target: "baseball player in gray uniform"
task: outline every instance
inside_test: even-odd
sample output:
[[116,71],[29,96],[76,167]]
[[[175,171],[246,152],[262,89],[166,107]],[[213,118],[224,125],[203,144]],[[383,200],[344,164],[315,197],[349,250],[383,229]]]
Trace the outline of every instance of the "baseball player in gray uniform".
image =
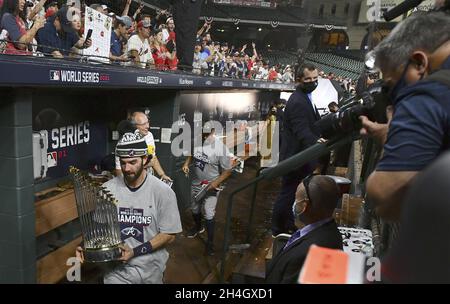
[[[175,239],[175,234],[182,232],[180,217],[175,194],[171,188],[166,184],[147,172],[144,166],[148,157],[146,139],[137,132],[133,133],[125,133],[116,147],[116,153],[120,158],[120,163],[123,176],[117,176],[103,185],[114,195],[118,202],[118,213],[122,242],[123,240],[121,263],[110,268],[104,275],[104,283],[109,284],[132,283],[163,283],[163,275],[169,255],[165,247]],[[77,256],[83,260],[82,248],[77,247]]]
[[[206,221],[207,238],[206,250],[208,255],[214,255],[214,248],[213,244],[214,234],[214,219],[216,206],[218,199],[220,184],[230,176],[232,171],[232,155],[222,141],[214,135],[214,128],[211,133],[205,135],[204,143],[202,147],[195,147],[193,155],[188,157],[183,165],[182,169],[185,174],[189,174],[189,166],[193,160],[194,166],[194,175],[191,186],[191,209],[195,225],[187,234],[187,238],[193,238],[204,231],[202,224],[202,210]],[[198,193],[202,190],[203,186],[207,187],[206,195],[201,197],[196,197]]]

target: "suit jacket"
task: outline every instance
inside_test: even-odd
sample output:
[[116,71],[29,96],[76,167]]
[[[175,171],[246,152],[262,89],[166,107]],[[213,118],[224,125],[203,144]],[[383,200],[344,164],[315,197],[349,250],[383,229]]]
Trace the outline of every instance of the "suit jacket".
[[283,283],[286,284],[295,284],[305,260],[310,246],[314,244],[318,246],[334,249],[343,249],[342,238],[334,221],[330,221],[307,234],[290,245],[286,250],[282,250],[273,258],[266,271],[266,283],[277,284]]
[[[283,121],[282,144],[280,154],[280,161],[284,160],[302,151],[316,143],[320,136],[320,130],[313,124],[321,118],[319,114],[311,104],[311,102],[306,94],[302,92],[300,88],[297,88],[288,100],[284,113]],[[315,164],[310,164],[299,170],[309,174],[310,167],[315,167]]]

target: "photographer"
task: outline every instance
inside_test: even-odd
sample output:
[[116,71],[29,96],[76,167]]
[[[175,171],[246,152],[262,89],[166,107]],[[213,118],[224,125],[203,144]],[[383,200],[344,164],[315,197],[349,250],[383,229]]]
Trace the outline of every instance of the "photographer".
[[400,212],[404,194],[417,173],[433,161],[440,153],[449,148],[450,142],[450,89],[448,84],[450,64],[450,27],[449,16],[442,12],[414,15],[397,25],[390,35],[386,38],[374,49],[375,65],[380,68],[391,99],[394,107],[392,120],[387,124],[379,124],[371,122],[364,116],[360,116],[363,126],[361,133],[371,135],[384,144],[384,154],[375,170],[370,176],[366,183],[367,195],[376,207],[377,214],[385,219],[397,220]]

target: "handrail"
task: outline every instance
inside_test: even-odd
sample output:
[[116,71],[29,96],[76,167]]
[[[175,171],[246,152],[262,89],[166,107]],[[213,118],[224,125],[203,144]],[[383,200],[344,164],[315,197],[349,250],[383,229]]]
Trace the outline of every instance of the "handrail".
[[[233,197],[237,194],[250,186],[259,183],[262,179],[270,180],[277,177],[282,176],[302,166],[312,160],[320,157],[330,152],[331,150],[336,149],[352,141],[357,137],[356,133],[354,134],[352,133],[339,136],[324,143],[317,143],[303,151],[281,162],[276,166],[272,168],[267,168],[263,170],[259,170],[257,175],[254,179],[239,187],[229,194],[228,201],[224,234],[224,238],[220,270],[220,283],[224,283],[226,257],[230,235],[231,218],[233,203]],[[256,197],[256,185],[255,187],[251,205],[254,206],[254,201]],[[252,216],[251,214],[248,221],[252,220]],[[250,232],[248,232],[247,237],[249,237]],[[253,208],[252,206],[251,212],[253,212]]]
[[[253,224],[253,219],[254,207],[256,199],[257,187],[258,183],[254,183],[254,184],[251,203],[249,218],[248,222],[249,222],[248,226],[247,231],[246,243],[250,243],[251,233],[252,228]],[[255,179],[259,177],[262,170],[267,169],[264,167],[260,167],[262,168],[258,169]]]

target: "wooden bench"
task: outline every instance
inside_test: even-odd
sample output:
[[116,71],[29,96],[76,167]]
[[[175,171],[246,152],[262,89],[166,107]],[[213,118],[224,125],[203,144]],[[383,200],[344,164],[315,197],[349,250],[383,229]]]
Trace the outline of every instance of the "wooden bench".
[[[74,192],[73,189],[62,191],[57,188],[52,188],[40,193],[36,193],[36,195],[42,195],[49,192],[55,191],[60,193],[48,198],[36,202],[35,210],[36,212],[36,221],[35,228],[37,237],[57,228],[69,222],[78,218]],[[81,236],[71,242],[38,260],[37,263],[37,283],[56,283],[60,281],[66,276],[66,271],[70,268],[66,264],[67,259],[74,256],[75,248],[81,241]]]
[[[75,199],[74,190],[70,189],[51,197],[37,202],[35,207],[36,213],[36,236],[39,236],[52,230],[77,218],[78,216]],[[46,191],[51,191],[52,189]]]
[[71,257],[74,257],[76,248],[80,243],[82,239],[81,236],[76,239],[62,247],[40,259],[37,262],[37,283],[46,284],[52,284],[60,282],[66,275],[67,270],[73,265],[66,265],[67,260]]

